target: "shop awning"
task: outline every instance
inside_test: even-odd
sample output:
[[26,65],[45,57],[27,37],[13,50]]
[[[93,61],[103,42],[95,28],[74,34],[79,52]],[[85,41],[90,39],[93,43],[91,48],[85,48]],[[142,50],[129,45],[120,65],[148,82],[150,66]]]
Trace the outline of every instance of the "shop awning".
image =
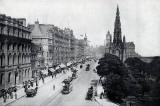
[[48,73],[48,71],[46,70],[41,70],[42,74],[43,74],[47,75]]
[[67,66],[69,66],[73,63],[71,62],[69,62],[68,61]]
[[54,69],[57,70],[61,67],[58,66]]
[[65,68],[66,66],[66,64],[65,66],[62,62],[59,66],[62,68]]
[[48,69],[52,72],[56,71],[52,68]]

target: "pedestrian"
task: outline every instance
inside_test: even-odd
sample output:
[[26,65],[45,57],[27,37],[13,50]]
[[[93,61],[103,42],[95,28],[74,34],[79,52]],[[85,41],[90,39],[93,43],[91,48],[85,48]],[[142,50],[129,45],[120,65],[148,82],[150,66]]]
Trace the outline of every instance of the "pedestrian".
[[15,99],[17,99],[17,92],[15,92]]
[[38,78],[36,76],[36,86],[38,86]]
[[7,98],[7,94],[6,90],[3,91],[3,95],[4,103],[5,103]]
[[53,74],[55,75],[55,79],[57,75],[57,74],[58,73]]
[[55,85],[53,83],[53,90],[55,90]]
[[42,81],[44,84],[44,77],[42,77]]
[[33,81],[30,81],[30,84],[33,88]]
[[4,103],[5,103],[7,98],[7,94],[5,93],[3,97],[4,99]]
[[101,91],[100,98],[101,99],[103,99],[104,95],[103,91],[102,93]]
[[52,78],[53,80],[53,73],[51,73]]

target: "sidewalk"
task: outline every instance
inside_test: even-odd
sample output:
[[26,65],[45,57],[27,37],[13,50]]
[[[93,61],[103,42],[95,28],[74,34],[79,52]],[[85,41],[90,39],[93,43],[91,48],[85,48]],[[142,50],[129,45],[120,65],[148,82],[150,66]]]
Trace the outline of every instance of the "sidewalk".
[[[41,79],[39,82],[39,88],[36,96],[35,97],[42,93],[43,92],[47,92],[45,91],[47,90],[43,91],[42,92],[42,88],[44,90],[44,88],[47,89],[48,88],[46,88],[48,84],[49,86],[49,83],[53,83],[54,82],[56,86],[56,90],[55,91],[58,89],[58,85],[57,82],[59,83],[61,83],[57,81],[59,80],[62,80],[67,77],[68,77],[69,74],[70,76],[70,71],[66,71],[68,72],[65,74],[62,73],[57,75],[57,78],[53,78],[52,80],[52,77],[47,77],[46,76],[45,81],[44,85]],[[0,106],[4,106],[8,104],[12,103],[17,100],[27,95],[25,94],[24,89],[24,88],[20,88],[22,89],[17,90],[17,99],[15,99],[15,95],[13,99],[7,99],[5,104],[3,101],[3,98],[0,98]],[[62,77],[63,76],[65,77]],[[53,92],[53,89],[52,90]]]
[[101,105],[102,106],[119,106],[119,105],[114,103],[110,101],[106,98],[104,98],[100,99],[100,96],[103,91],[104,93],[104,90],[101,84],[98,82],[96,87],[97,95],[96,97],[95,95],[95,101]]
[[95,99],[101,106],[120,106],[107,100],[106,98],[100,99],[100,97],[96,96]]

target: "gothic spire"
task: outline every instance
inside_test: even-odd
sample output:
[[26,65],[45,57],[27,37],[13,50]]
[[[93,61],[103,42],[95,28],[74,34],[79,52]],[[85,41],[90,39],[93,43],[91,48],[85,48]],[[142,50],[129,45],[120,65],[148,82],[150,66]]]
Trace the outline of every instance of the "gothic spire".
[[117,4],[117,10],[116,15],[119,16],[119,8]]
[[118,44],[122,43],[121,32],[121,28],[120,15],[119,17],[120,14],[118,5],[117,4],[117,9],[115,21],[114,26],[114,36],[113,43],[116,45],[120,45]]

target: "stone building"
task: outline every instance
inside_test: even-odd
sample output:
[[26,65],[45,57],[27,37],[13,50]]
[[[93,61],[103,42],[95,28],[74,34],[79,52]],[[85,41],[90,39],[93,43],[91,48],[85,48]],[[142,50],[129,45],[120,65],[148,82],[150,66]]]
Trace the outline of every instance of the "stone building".
[[38,75],[39,70],[46,68],[45,67],[44,59],[45,61],[44,54],[43,56],[44,51],[42,47],[42,45],[37,45],[33,43],[32,42],[31,49],[31,65],[32,73],[33,77],[39,76]]
[[116,20],[115,18],[114,29],[114,34],[113,39],[112,41],[112,36],[108,30],[108,32],[106,36],[106,47],[105,51],[106,53],[110,53],[115,55],[117,56],[123,61],[128,58],[131,57],[137,57],[138,55],[135,51],[135,46],[134,42],[126,42],[125,37],[126,36],[123,36],[123,40],[122,41],[121,25],[119,13],[119,9],[117,5]]
[[73,34],[73,31],[70,29],[69,28],[61,29],[53,25],[47,24],[39,24],[39,23],[37,20],[34,25],[29,25],[30,29],[31,29],[31,33],[32,39],[33,44],[37,45],[41,45],[43,50],[43,54],[45,67],[52,67],[56,65],[61,64],[61,63],[66,64],[70,61],[74,60],[74,52],[75,38]]
[[54,29],[52,34],[53,38],[54,52],[54,58],[53,56],[54,60],[54,63],[55,65],[63,63],[64,64],[68,64],[66,63],[70,61],[71,53],[70,42],[71,44],[70,39],[72,33],[73,35],[73,32],[69,29],[63,29],[65,30],[56,27],[52,28]]
[[31,64],[30,60],[31,46],[31,42],[30,31],[28,27],[26,27],[26,19],[22,18],[21,19],[13,18],[10,17],[5,15],[0,14],[0,89],[6,89],[10,87],[10,86],[14,86],[22,83],[22,82],[27,80],[31,78],[32,76]]
[[52,28],[52,25],[40,24],[39,25],[39,21],[36,21],[35,24],[29,25],[28,27],[30,28],[31,32],[32,42],[33,44],[41,46],[41,48],[43,51],[42,57],[44,57],[44,64],[43,66],[47,67],[51,67],[53,63],[53,58],[52,60],[53,54],[53,48],[52,35],[50,31],[50,28]]
[[87,54],[86,56],[86,38],[82,39],[76,39],[75,42],[75,60],[78,61],[82,59],[86,58]]

